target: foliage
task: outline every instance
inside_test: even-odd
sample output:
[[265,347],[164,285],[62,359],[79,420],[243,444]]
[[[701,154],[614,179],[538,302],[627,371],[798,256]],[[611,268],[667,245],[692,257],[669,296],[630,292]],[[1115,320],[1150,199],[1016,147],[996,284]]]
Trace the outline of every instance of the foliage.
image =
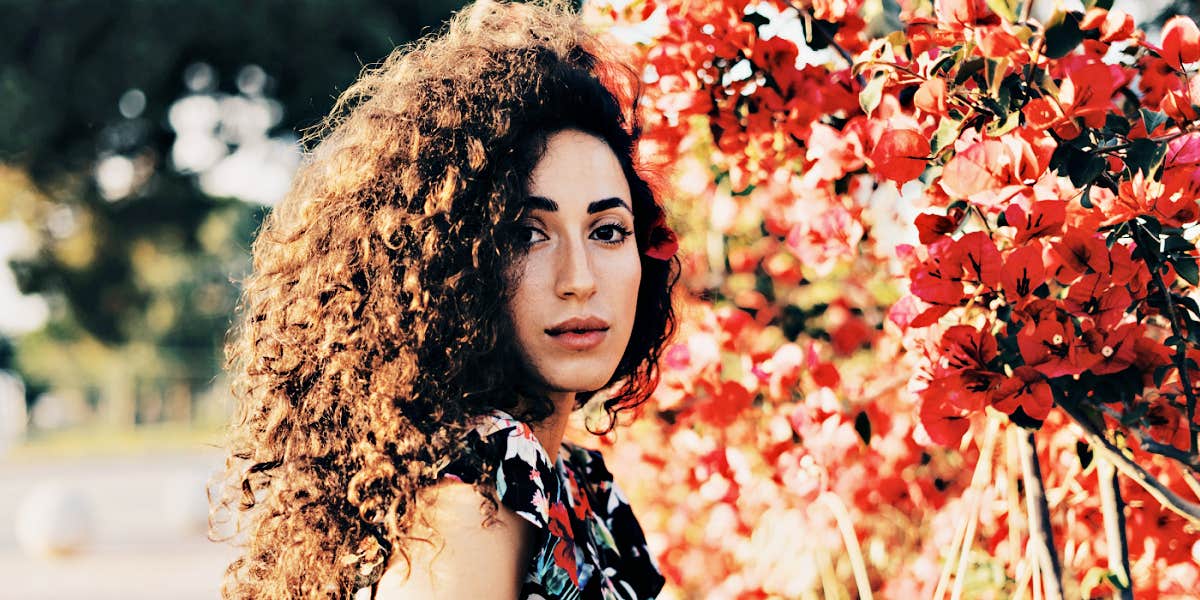
[[[1029,17],[1029,3],[964,0],[888,4],[727,0],[713,3],[642,0],[596,15],[642,33],[650,118],[646,155],[671,163],[688,203],[680,206],[689,285],[700,299],[690,331],[675,348],[655,407],[656,425],[633,429],[630,472],[658,470],[652,492],[638,498],[657,517],[662,563],[685,596],[707,590],[718,597],[814,596],[837,587],[901,597],[1016,595],[1041,582],[1048,594],[1092,597],[1127,585],[1112,550],[1127,548],[1137,597],[1176,597],[1200,583],[1200,496],[1196,404],[1200,332],[1195,241],[1200,167],[1196,62],[1200,57],[1200,30],[1186,17],[1170,19],[1156,45],[1120,10],[1089,4],[1087,12],[1056,12],[1045,24]],[[1117,496],[1128,502],[1126,540],[1106,536],[1097,463],[1108,460],[1123,474]],[[1061,559],[1062,576],[1038,559],[1042,552]],[[1036,431],[1036,455],[1019,443],[1028,430]],[[1037,458],[1041,476],[1032,478],[1022,458]]]
[[[279,113],[271,132],[293,132],[312,125],[328,112],[339,87],[351,83],[365,62],[377,59],[441,21],[462,2],[401,2],[386,6],[370,2],[141,3],[129,1],[103,4],[75,0],[51,3],[3,2],[0,32],[8,42],[0,52],[0,218],[21,220],[32,234],[33,250],[11,263],[22,292],[46,295],[53,311],[45,328],[15,341],[18,368],[30,382],[53,387],[108,386],[113,378],[182,380],[197,389],[206,387],[221,368],[220,348],[238,292],[237,281],[248,269],[248,245],[266,209],[234,198],[209,196],[171,153],[179,133],[171,125],[171,112],[183,98],[225,99],[225,106],[261,98]],[[106,160],[116,158],[131,166],[131,186],[117,195],[107,194],[97,180]],[[260,90],[247,93],[244,78],[251,66],[266,78]]]

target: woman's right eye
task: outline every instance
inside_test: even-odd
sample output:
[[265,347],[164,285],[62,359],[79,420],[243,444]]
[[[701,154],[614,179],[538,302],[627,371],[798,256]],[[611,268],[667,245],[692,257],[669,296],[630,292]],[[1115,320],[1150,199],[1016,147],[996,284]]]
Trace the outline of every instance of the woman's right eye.
[[545,234],[541,230],[534,226],[527,225],[523,225],[518,228],[518,237],[517,241],[524,246],[529,246],[539,241],[543,241],[537,237],[539,236],[545,238]]

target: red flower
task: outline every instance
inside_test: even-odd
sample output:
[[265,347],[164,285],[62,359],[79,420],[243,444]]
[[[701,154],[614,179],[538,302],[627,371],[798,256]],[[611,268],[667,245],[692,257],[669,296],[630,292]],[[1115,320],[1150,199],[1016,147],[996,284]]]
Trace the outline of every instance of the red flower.
[[1012,226],[1018,231],[1013,240],[1014,244],[1021,245],[1033,238],[1038,237],[1061,234],[1065,220],[1067,202],[1054,200],[1033,202],[1030,210],[1027,214],[1019,204],[1012,204],[1005,211],[1005,217],[1008,225]]
[[1055,275],[1060,281],[1067,283],[1075,280],[1081,275],[1091,272],[1102,273],[1108,272],[1110,267],[1109,254],[1103,237],[1080,229],[1070,227],[1059,243],[1053,244],[1051,248],[1061,258],[1061,264]]
[[1023,365],[1015,368],[1011,377],[1006,377],[1001,381],[995,394],[995,401],[993,405],[996,409],[1010,415],[1020,408],[1024,414],[1035,420],[1042,421],[1046,419],[1053,405],[1053,398],[1051,389],[1042,373],[1032,367]]
[[921,243],[928,245],[943,236],[954,231],[958,227],[958,222],[948,217],[930,213],[922,213],[916,217],[915,222]]
[[553,559],[557,565],[566,570],[572,582],[578,585],[578,566],[576,562],[574,551],[575,545],[571,530],[570,519],[563,503],[552,503],[550,507],[550,521],[547,526],[552,534],[561,538],[555,546],[553,553]]
[[1200,60],[1200,30],[1190,18],[1181,15],[1177,15],[1166,22],[1162,31],[1162,58],[1175,69],[1183,71],[1183,65]]
[[1018,334],[1017,339],[1020,352],[1025,363],[1050,378],[1081,373],[1095,363],[1095,356],[1091,354],[1077,337],[1072,323],[1066,315],[1059,312],[1050,318],[1043,318],[1034,326],[1026,325]]
[[1114,373],[1124,370],[1134,363],[1137,357],[1136,348],[1136,339],[1142,337],[1145,331],[1145,326],[1139,323],[1127,323],[1119,326],[1114,329],[1105,327],[1090,330],[1084,333],[1084,340],[1091,353],[1100,356],[1100,360],[1088,369],[1094,374],[1101,375]]
[[678,243],[676,233],[666,224],[665,213],[660,212],[655,222],[651,225],[647,238],[647,248],[644,255],[658,260],[667,261],[678,252]]
[[969,412],[950,403],[943,397],[938,394],[941,389],[927,388],[928,396],[922,391],[922,402],[919,413],[920,421],[932,441],[943,446],[951,446],[959,444],[970,426]]
[[1001,279],[1006,296],[1010,302],[1020,298],[1029,298],[1034,290],[1045,282],[1045,270],[1042,253],[1042,245],[1035,241],[1031,244],[1020,246],[1010,252],[1005,261]]
[[898,184],[903,184],[919,176],[926,167],[931,149],[928,139],[924,135],[909,129],[896,129],[885,132],[872,151],[870,157],[875,173]]
[[1132,303],[1132,297],[1123,285],[1112,285],[1111,279],[1098,273],[1086,274],[1071,286],[1063,303],[1066,308],[1074,314],[1091,316],[1100,328],[1111,328],[1118,323]]

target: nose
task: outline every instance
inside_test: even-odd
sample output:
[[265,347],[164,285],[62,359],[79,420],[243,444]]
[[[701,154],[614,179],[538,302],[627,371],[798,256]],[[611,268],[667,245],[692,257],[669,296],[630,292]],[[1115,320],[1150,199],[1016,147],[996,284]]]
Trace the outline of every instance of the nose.
[[588,298],[596,292],[596,282],[585,241],[581,240],[572,240],[562,245],[563,250],[559,256],[556,283],[556,294],[563,299],[572,296],[583,299]]

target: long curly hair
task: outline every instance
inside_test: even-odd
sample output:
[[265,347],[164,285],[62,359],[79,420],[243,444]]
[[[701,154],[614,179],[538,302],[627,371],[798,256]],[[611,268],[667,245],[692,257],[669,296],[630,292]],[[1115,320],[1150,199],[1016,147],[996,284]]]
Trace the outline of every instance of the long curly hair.
[[[636,162],[638,74],[606,48],[562,1],[532,5],[480,3],[459,12],[439,34],[398,49],[381,63],[365,69],[309,140],[313,142],[287,196],[267,218],[252,247],[253,263],[226,350],[236,406],[223,481],[212,498],[211,532],[216,539],[236,539],[241,553],[227,568],[221,593],[227,598],[347,598],[374,581],[397,557],[406,561],[417,492],[435,482],[441,469],[454,459],[470,461],[486,471],[477,488],[489,502],[488,517],[495,516],[494,475],[462,442],[474,418],[496,407],[534,423],[554,413],[553,404],[531,386],[527,366],[517,363],[506,305],[512,292],[504,274],[522,254],[516,233],[528,180],[550,134],[570,127],[604,139],[619,159],[632,190],[635,236],[642,258],[642,274],[632,339],[604,391],[605,433],[616,425],[618,414],[646,401],[658,381],[658,359],[677,325],[671,295],[680,270],[678,260],[646,256],[664,214],[644,168]],[[580,407],[594,393],[580,393]]]

